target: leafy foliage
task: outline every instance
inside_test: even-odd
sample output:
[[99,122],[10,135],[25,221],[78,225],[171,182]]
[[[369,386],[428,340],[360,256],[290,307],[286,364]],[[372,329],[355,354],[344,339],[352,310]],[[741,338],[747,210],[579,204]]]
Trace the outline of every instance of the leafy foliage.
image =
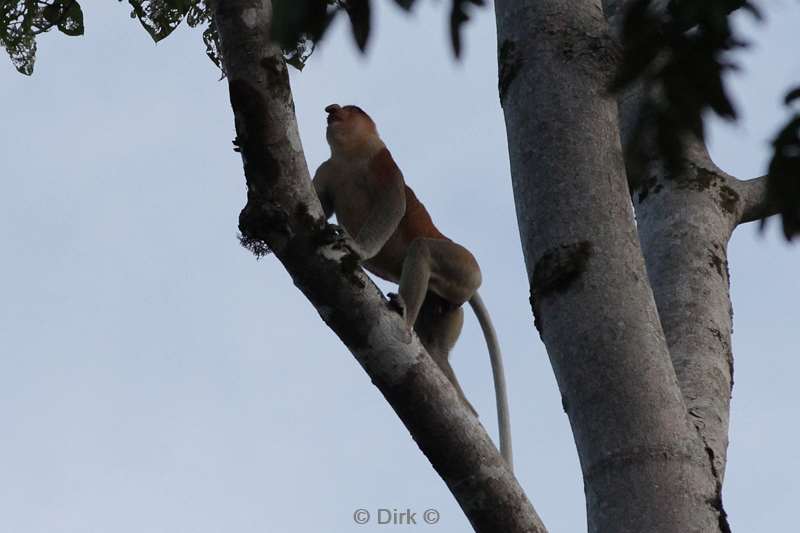
[[48,2],[36,0],[1,0],[0,5],[0,43],[7,51],[16,69],[22,74],[32,75],[36,51],[36,36],[53,28],[69,36],[78,36],[84,34],[83,13],[77,0],[52,0]]
[[737,68],[727,57],[728,52],[747,45],[735,36],[729,20],[729,13],[744,8],[760,19],[759,11],[749,0],[672,0],[663,8],[655,0],[637,0],[630,5],[625,15],[621,36],[623,51],[622,62],[612,83],[612,90],[619,91],[637,81],[642,82],[645,95],[643,116],[634,133],[634,156],[650,153],[655,147],[673,169],[680,167],[686,134],[691,134],[700,139],[704,138],[702,114],[708,108],[724,119],[736,119],[736,111],[725,90],[722,77],[725,72]]
[[273,15],[272,38],[282,49],[287,63],[301,70],[313,51],[315,46],[323,37],[330,24],[343,5],[338,0],[273,0]]
[[[359,49],[364,51],[368,43],[371,26],[371,0],[273,0],[274,12],[273,38],[287,51],[309,43],[316,43],[321,40],[330,24],[339,12],[345,11],[349,18],[354,38]],[[458,58],[461,50],[461,31],[463,24],[469,20],[467,4],[479,6],[485,5],[483,0],[451,0],[450,30],[454,53]],[[410,10],[417,0],[394,0],[397,5],[406,10]]]
[[[770,204],[776,206],[781,216],[784,234],[787,240],[792,240],[795,236],[800,235],[800,110],[797,110],[773,141],[775,152],[769,166],[767,181],[767,192]],[[800,103],[800,85],[786,95],[786,104],[790,106],[793,102]]]
[[[315,47],[323,38],[331,23],[340,12],[344,11],[350,20],[353,36],[360,50],[365,51],[370,36],[372,15],[371,0],[273,0],[273,15],[272,38],[282,49],[287,63],[301,70]],[[205,23],[209,24],[203,35],[207,53],[214,63],[220,66],[218,39],[210,11],[204,0],[128,0],[133,8],[132,16],[138,19],[154,40],[158,41],[171,33],[185,17],[191,27]],[[460,32],[463,25],[468,19],[466,4],[483,5],[483,0],[452,0],[451,17],[451,37],[455,53],[459,55],[461,47]],[[413,7],[415,0],[394,0],[397,5],[407,10]]]
[[[273,40],[281,46],[287,63],[299,69],[303,68],[307,60],[338,13],[344,10],[350,21],[354,38],[360,50],[365,51],[370,36],[372,5],[370,0],[273,0]],[[79,35],[83,33],[83,15],[77,0],[6,0],[0,0],[0,42],[6,49],[18,71],[28,75],[32,74],[36,48],[35,36],[54,27],[68,35]],[[205,25],[203,39],[208,57],[221,69],[218,35],[207,0],[127,0],[132,9],[131,17],[137,19],[155,42],[167,38],[185,19],[190,27]],[[451,37],[455,54],[459,56],[461,48],[460,30],[468,19],[467,4],[484,5],[483,0],[453,0],[450,15]],[[411,10],[416,0],[394,0],[402,9]]]
[[[710,110],[724,119],[736,119],[736,111],[725,90],[722,77],[725,72],[737,68],[728,58],[730,51],[747,46],[734,33],[728,16],[736,10],[745,9],[759,20],[762,15],[750,0],[671,0],[665,4],[656,0],[634,0],[625,14],[621,35],[623,50],[622,62],[612,83],[612,90],[619,91],[637,82],[642,84],[644,92],[643,108],[631,138],[629,160],[634,174],[640,174],[642,162],[659,154],[673,171],[679,171],[683,161],[684,144],[689,134],[704,139],[703,112]],[[768,169],[768,201],[781,215],[784,233],[788,241],[800,234],[800,112],[795,112],[773,141],[774,153]],[[800,102],[800,86],[787,93],[786,105]]]
[[197,23],[205,19],[208,14],[208,8],[202,0],[128,0],[132,8],[131,18],[137,18],[149,35],[157,42],[168,36],[180,23],[187,15],[190,9],[198,11],[194,18]]
[[207,55],[220,69],[222,68],[219,51],[218,37],[210,8],[205,0],[128,0],[132,8],[131,17],[137,19],[155,42],[162,40],[173,32],[185,18],[188,25],[193,28],[202,25],[207,25],[202,35]]

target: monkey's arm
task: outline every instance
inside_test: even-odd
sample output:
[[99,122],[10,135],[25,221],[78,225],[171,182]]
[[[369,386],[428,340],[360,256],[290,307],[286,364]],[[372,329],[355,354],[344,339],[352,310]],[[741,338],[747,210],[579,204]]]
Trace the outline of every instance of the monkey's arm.
[[370,162],[369,169],[370,185],[372,189],[372,200],[369,213],[354,239],[358,254],[365,260],[375,257],[396,230],[405,213],[406,206],[405,183],[401,172],[394,161],[388,149],[383,148]]
[[329,162],[325,161],[320,166],[316,172],[312,182],[325,214],[326,220],[330,218],[333,214],[334,210],[332,197],[330,193],[330,173]]

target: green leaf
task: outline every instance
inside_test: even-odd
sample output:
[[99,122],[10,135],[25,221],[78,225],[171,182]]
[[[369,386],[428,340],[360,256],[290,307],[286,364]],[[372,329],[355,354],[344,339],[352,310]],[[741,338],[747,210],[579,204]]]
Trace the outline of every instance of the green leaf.
[[73,0],[65,0],[62,4],[65,8],[61,15],[57,26],[59,30],[66,35],[71,36],[79,36],[84,34],[84,20],[82,10],[77,1]]
[[33,71],[36,52],[35,36],[39,26],[36,20],[41,19],[41,24],[49,25],[39,13],[37,4],[25,0],[11,1],[0,1],[0,43],[6,50],[16,70],[25,75],[31,75]]
[[60,18],[61,14],[61,4],[60,0],[56,0],[54,3],[46,6],[42,9],[42,16],[49,24],[53,25],[57,24]]
[[132,17],[137,18],[144,28],[155,42],[158,42],[171,34],[184,18],[191,7],[201,0],[129,0],[132,10]]
[[206,47],[206,54],[209,58],[222,72],[223,76],[225,75],[222,63],[218,42],[218,34],[213,19],[203,33],[203,41]]
[[21,39],[11,47],[6,47],[13,64],[18,72],[28,76],[32,75],[35,61],[35,57],[37,48],[35,40],[31,34]]

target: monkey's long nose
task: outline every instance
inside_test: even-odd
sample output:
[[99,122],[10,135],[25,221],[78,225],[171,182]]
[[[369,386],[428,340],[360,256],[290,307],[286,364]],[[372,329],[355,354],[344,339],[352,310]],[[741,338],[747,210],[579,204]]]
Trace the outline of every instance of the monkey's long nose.
[[343,108],[337,104],[331,104],[324,109],[328,113],[327,120],[328,125],[332,124],[332,123],[341,119],[342,118],[338,116],[338,112]]

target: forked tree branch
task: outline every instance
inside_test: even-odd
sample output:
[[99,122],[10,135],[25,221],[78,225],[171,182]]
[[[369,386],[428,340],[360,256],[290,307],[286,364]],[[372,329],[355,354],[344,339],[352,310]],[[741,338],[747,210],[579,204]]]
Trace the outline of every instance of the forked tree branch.
[[648,532],[725,531],[724,513],[709,453],[688,412],[663,331],[642,252],[625,179],[617,104],[608,94],[609,77],[618,60],[610,29],[600,14],[598,0],[496,0],[501,101],[505,118],[516,207],[526,264],[531,283],[534,316],[554,370],[579,452],[587,501],[587,519],[589,532],[641,533]]
[[319,201],[312,188],[298,132],[289,80],[280,50],[268,38],[272,12],[270,0],[217,0],[214,17],[220,36],[222,53],[236,123],[237,143],[241,150],[248,189],[248,202],[240,218],[240,228],[247,238],[264,241],[289,272],[298,288],[306,295],[332,330],[339,336],[389,402],[457,500],[477,532],[540,533],[546,531],[534,509],[478,419],[465,406],[450,383],[397,313],[389,310],[382,295],[358,265],[352,253],[326,223]]

